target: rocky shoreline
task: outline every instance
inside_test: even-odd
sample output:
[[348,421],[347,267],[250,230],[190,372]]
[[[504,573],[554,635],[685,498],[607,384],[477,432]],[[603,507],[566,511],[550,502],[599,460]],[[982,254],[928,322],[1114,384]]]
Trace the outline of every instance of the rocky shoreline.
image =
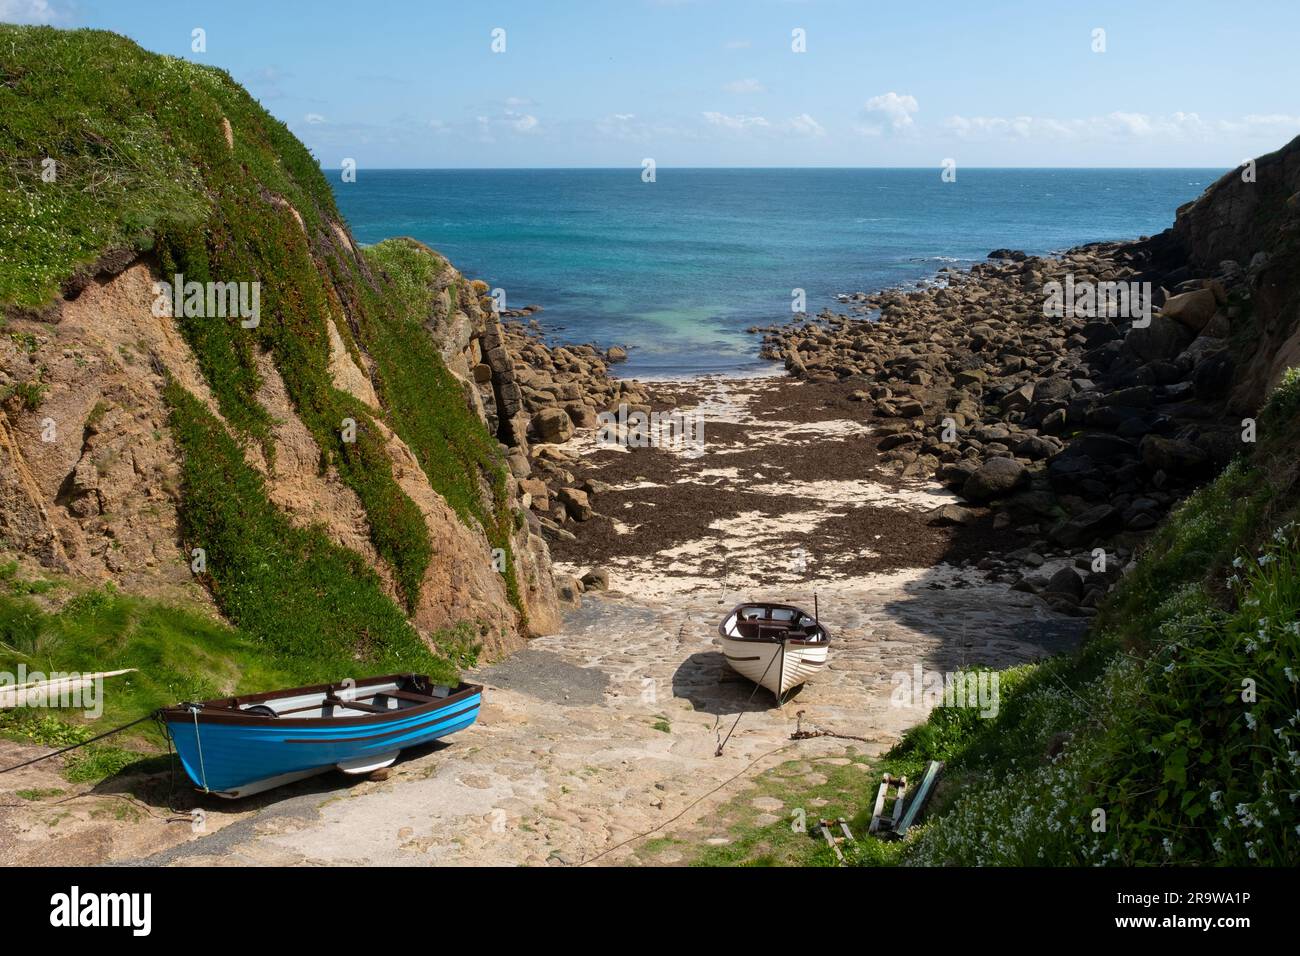
[[[978,529],[981,552],[955,555],[957,563],[1041,596],[1057,612],[1090,616],[1147,535],[1172,506],[1242,448],[1243,416],[1252,410],[1236,399],[1231,333],[1249,303],[1249,286],[1264,263],[1223,262],[1213,274],[1193,276],[1159,238],[1131,243],[1098,243],[1046,258],[1005,250],[965,271],[945,268],[934,283],[916,289],[842,295],[845,313],[826,309],[783,326],[760,327],[762,356],[782,362],[818,406],[835,407],[870,426],[861,441],[875,456],[856,465],[904,485],[934,478],[958,497],[930,511],[928,524]],[[533,520],[559,556],[605,558],[629,539],[611,543],[610,520],[600,520],[610,482],[635,478],[636,467],[596,477],[592,456],[575,450],[596,426],[596,414],[623,405],[645,412],[695,406],[706,387],[617,381],[596,346],[547,346],[535,327],[506,323],[507,337],[520,362],[530,420],[532,476],[521,481]],[[1111,283],[1135,290],[1128,314],[1108,314],[1102,303],[1045,314],[1053,283],[1078,289]],[[577,601],[583,582],[563,579],[557,590],[570,603]],[[598,569],[587,583],[600,588],[608,578]],[[835,453],[839,462],[855,458],[847,448]]]

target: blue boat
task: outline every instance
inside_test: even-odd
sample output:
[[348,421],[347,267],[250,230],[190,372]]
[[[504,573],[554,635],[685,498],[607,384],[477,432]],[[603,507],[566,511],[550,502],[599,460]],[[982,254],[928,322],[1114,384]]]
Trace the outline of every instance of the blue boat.
[[337,767],[347,773],[364,774],[392,764],[403,749],[428,743],[470,726],[476,720],[482,701],[482,686],[463,683],[454,688],[432,684],[426,675],[399,674],[165,707],[160,713],[187,775],[199,790],[229,798],[239,798]]

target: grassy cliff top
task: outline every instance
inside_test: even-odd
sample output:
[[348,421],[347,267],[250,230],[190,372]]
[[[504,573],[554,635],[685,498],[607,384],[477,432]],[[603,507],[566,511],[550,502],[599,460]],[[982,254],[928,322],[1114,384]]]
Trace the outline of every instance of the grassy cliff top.
[[[103,31],[71,31],[0,24],[0,166],[6,186],[0,192],[0,245],[7,251],[0,263],[0,304],[40,305],[58,293],[59,283],[109,249],[150,249],[160,223],[197,224],[206,218],[216,198],[211,187],[226,177],[248,176],[292,203],[311,227],[324,215],[338,218],[333,196],[313,157],[282,123],[268,115],[225,71],[147,52],[125,37]],[[232,150],[226,146],[223,118],[239,131]]]

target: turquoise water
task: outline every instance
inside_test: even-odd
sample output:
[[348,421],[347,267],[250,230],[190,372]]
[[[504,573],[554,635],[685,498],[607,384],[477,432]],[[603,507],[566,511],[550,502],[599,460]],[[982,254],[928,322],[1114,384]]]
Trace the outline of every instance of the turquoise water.
[[1160,231],[1171,223],[1177,206],[1198,196],[1223,170],[959,170],[956,183],[942,183],[937,170],[819,169],[659,169],[656,183],[642,183],[639,170],[361,170],[355,183],[341,184],[337,171],[329,172],[342,211],[364,244],[399,235],[410,235],[441,251],[466,274],[506,290],[508,308],[540,303],[542,328],[555,340],[630,345],[630,360],[620,373],[637,376],[757,369],[757,338],[744,332],[747,326],[790,320],[792,288],[804,288],[810,314],[834,303],[834,293],[873,290],[929,278],[941,266],[970,264],[1000,246],[1041,254],[1096,240],[1123,239]]

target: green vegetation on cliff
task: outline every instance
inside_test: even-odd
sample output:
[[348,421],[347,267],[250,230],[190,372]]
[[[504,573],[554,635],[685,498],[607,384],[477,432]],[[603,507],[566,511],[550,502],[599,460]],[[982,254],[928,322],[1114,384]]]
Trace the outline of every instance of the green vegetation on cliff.
[[184,452],[182,532],[186,541],[204,549],[211,590],[228,618],[278,661],[293,661],[299,675],[321,681],[393,671],[430,672],[445,680],[455,676],[449,664],[431,654],[399,608],[383,594],[377,573],[357,554],[333,544],[320,530],[295,528],[267,498],[262,477],[246,463],[237,444],[198,400],[173,381],[167,389],[172,431]]
[[971,711],[940,708],[894,749],[885,765],[915,772],[929,759],[947,760],[943,782],[916,837],[883,853],[884,860],[915,864],[1002,865],[1150,864],[1293,865],[1300,861],[1300,491],[1295,449],[1300,443],[1300,374],[1290,372],[1261,412],[1261,444],[1176,508],[1104,608],[1093,634],[1077,654],[1003,672],[1000,712],[991,720],[976,719]]
[[[367,248],[364,254],[375,270],[389,280],[379,302],[367,297],[366,308],[357,311],[362,338],[378,368],[379,393],[394,429],[415,454],[430,481],[467,524],[476,521],[483,527],[491,546],[506,553],[505,575],[509,598],[523,616],[511,549],[514,517],[507,506],[506,470],[499,459],[498,448],[477,418],[427,415],[428,405],[452,405],[464,400],[460,385],[446,369],[426,326],[437,277],[447,264],[426,248],[410,239],[392,239]],[[491,488],[491,500],[485,500],[483,486]]]
[[[365,667],[445,671],[358,556],[328,543],[322,532],[297,532],[267,499],[257,474],[244,465],[239,443],[260,445],[274,469],[271,414],[258,398],[267,356],[284,382],[291,403],[322,451],[321,472],[334,468],[366,510],[373,546],[391,567],[406,608],[415,607],[434,547],[420,510],[396,481],[383,426],[391,427],[417,454],[432,486],[470,527],[481,526],[492,545],[508,548],[511,523],[499,450],[443,363],[421,320],[433,306],[426,274],[443,266],[432,254],[399,246],[363,255],[345,235],[329,184],[307,149],[222,70],[150,53],[114,33],[0,25],[0,240],[0,307],[42,308],[68,279],[114,250],[148,255],[164,280],[260,283],[260,322],[243,328],[238,317],[177,320],[233,436],[175,382],[167,390],[173,430],[186,459],[181,513],[185,548],[205,548],[210,586],[221,610],[260,649],[292,673],[318,676]],[[335,387],[330,368],[330,322],[356,362],[369,353],[380,410]],[[517,608],[520,604],[512,572],[506,581]]]

